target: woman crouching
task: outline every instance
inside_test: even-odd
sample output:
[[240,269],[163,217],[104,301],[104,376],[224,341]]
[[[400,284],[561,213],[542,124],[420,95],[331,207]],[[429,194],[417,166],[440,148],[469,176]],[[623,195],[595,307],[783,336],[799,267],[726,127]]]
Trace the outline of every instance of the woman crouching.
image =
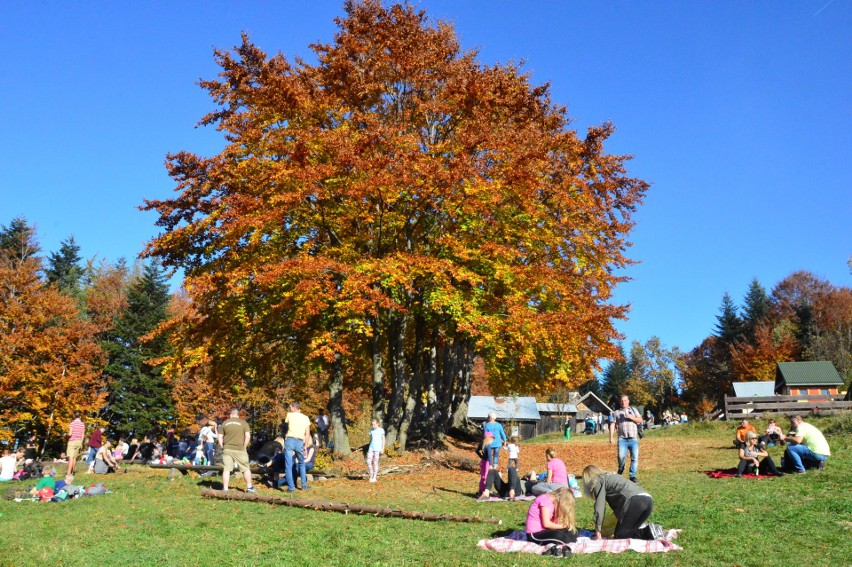
[[603,471],[594,465],[588,465],[583,472],[584,490],[588,496],[594,500],[595,539],[602,539],[601,530],[607,503],[611,507],[617,520],[614,535],[615,539],[631,538],[649,540],[659,539],[663,537],[662,527],[656,524],[643,525],[653,511],[653,498],[636,484],[615,473]]
[[542,545],[551,544],[563,545],[577,541],[577,534],[575,524],[575,501],[571,488],[565,487],[538,496],[530,507],[526,521],[526,531],[528,540]]

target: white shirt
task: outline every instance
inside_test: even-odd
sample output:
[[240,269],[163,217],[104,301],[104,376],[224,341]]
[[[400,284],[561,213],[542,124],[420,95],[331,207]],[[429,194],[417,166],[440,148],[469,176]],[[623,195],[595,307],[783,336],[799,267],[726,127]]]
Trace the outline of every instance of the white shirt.
[[5,480],[7,481],[13,479],[15,473],[16,465],[17,461],[14,455],[10,455],[5,457],[0,458],[0,480]]
[[507,448],[509,453],[509,459],[517,459],[519,454],[519,446],[513,443],[509,444]]

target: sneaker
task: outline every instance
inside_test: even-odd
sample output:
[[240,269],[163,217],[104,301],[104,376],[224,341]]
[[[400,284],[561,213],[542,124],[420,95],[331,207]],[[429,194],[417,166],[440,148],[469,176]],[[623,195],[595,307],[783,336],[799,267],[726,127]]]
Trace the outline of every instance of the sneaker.
[[307,486],[306,484],[306,486],[299,488],[304,491],[311,490],[311,486]]
[[371,478],[370,477],[369,482],[373,483],[377,482],[377,479],[375,478]]
[[637,483],[637,485],[639,481],[638,480],[636,477],[631,477],[629,480],[634,483]]
[[288,487],[287,491],[289,494],[293,494],[295,491],[295,489],[289,489]]
[[800,470],[798,469],[794,469],[793,472],[793,474],[806,474],[806,470],[804,469]]
[[247,487],[246,490],[247,493],[256,493],[258,492],[256,488],[252,487]]
[[826,466],[826,462],[824,461],[820,461],[818,466],[818,470],[822,471],[825,470]]

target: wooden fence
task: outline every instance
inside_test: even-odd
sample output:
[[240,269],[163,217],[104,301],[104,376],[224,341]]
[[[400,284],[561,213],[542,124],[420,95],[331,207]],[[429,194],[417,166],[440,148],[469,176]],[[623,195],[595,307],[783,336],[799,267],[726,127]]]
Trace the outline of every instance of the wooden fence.
[[790,415],[799,414],[824,415],[852,411],[852,401],[844,401],[844,394],[818,394],[814,395],[803,395],[752,397],[740,397],[724,396],[724,415],[726,420],[754,417],[760,417],[766,414],[783,414]]

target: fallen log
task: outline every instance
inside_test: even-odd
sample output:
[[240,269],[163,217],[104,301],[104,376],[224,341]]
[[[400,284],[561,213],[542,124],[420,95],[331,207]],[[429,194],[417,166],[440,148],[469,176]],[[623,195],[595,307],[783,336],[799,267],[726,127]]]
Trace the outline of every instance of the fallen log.
[[376,506],[353,504],[342,502],[307,500],[270,496],[254,493],[237,492],[232,490],[226,492],[218,490],[206,489],[201,491],[201,496],[207,498],[258,502],[325,511],[333,511],[347,514],[353,513],[385,517],[396,517],[429,521],[446,521],[476,523],[502,524],[502,520],[491,518],[470,517],[401,510]]

